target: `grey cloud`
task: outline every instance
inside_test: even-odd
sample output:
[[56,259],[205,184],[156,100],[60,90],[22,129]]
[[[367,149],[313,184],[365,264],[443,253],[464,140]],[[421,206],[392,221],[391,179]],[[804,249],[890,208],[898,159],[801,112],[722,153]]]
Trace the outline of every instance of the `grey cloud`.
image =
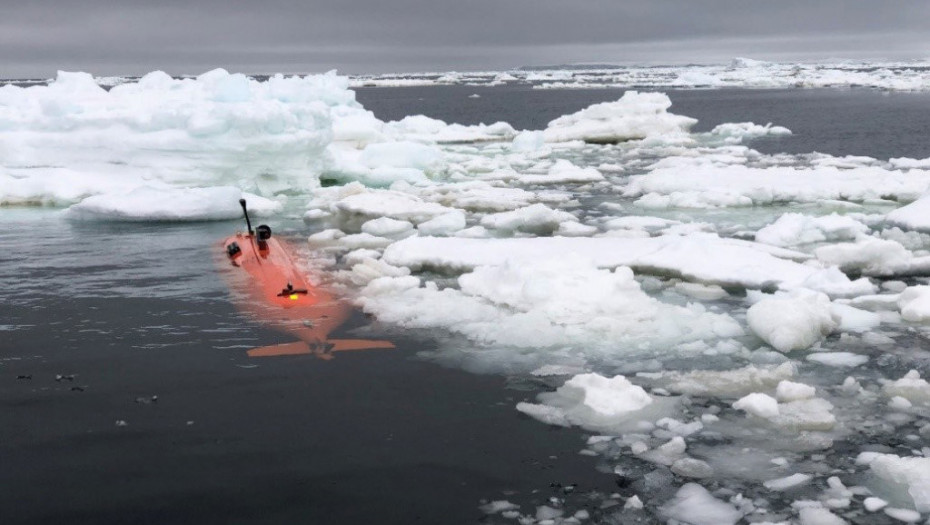
[[158,68],[174,73],[193,73],[217,66],[246,71],[315,71],[332,68],[348,71],[486,69],[568,61],[653,62],[697,62],[753,53],[761,58],[804,58],[879,55],[891,58],[921,57],[930,39],[923,36],[930,9],[928,2],[861,0],[778,1],[740,0],[433,0],[251,1],[239,0],[163,1],[159,2],[98,0],[17,2],[0,0],[0,76],[49,76],[57,69],[88,69],[97,74],[137,74]]

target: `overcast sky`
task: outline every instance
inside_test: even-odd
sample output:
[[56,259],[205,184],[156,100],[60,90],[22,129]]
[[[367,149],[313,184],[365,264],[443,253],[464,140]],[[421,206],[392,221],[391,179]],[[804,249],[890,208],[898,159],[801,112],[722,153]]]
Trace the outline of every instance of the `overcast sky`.
[[98,75],[141,74],[158,68],[173,74],[193,74],[217,67],[250,73],[323,71],[335,68],[344,73],[502,69],[522,66],[567,63],[692,63],[725,62],[736,56],[770,60],[814,61],[835,58],[890,59],[930,59],[930,2],[921,0],[295,0],[0,0],[0,78],[50,77],[59,69],[88,71]]

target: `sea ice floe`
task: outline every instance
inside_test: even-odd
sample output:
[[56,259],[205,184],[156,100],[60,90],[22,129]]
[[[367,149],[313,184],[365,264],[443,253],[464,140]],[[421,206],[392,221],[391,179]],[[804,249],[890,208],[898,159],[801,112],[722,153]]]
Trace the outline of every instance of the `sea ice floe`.
[[535,185],[576,183],[597,182],[604,180],[604,176],[595,168],[580,168],[568,161],[563,159],[559,159],[551,166],[546,174],[529,174],[517,176],[516,180],[522,184]]
[[750,393],[775,388],[780,382],[794,377],[797,371],[794,363],[786,362],[777,366],[761,367],[750,365],[742,368],[726,370],[697,370],[689,372],[662,372],[657,375],[656,380],[670,391],[683,394],[732,398],[743,396]]
[[200,221],[236,219],[242,217],[242,209],[238,202],[240,198],[246,198],[250,212],[257,217],[267,216],[281,210],[282,206],[281,202],[246,193],[234,187],[182,188],[141,186],[127,192],[99,194],[87,198],[67,209],[65,213],[68,218],[87,220],[126,221]]
[[558,258],[570,252],[590,260],[599,267],[631,266],[640,272],[679,276],[707,284],[760,288],[772,286],[798,287],[820,269],[780,257],[805,259],[807,255],[760,244],[719,237],[713,234],[697,233],[685,236],[664,236],[649,238],[572,238],[454,239],[421,237],[407,239],[389,247],[384,256],[388,262],[414,269],[424,266],[464,270],[481,265],[497,265],[508,259],[521,260],[542,260]]
[[791,135],[791,131],[785,127],[779,126],[774,126],[770,123],[763,126],[750,122],[740,122],[738,123],[726,123],[715,126],[709,133],[713,137],[718,138],[729,144],[738,144],[751,139],[766,136],[780,136]]
[[893,210],[886,215],[886,221],[891,224],[897,225],[911,230],[930,231],[930,196],[925,196],[900,208]]
[[[332,138],[331,106],[346,106],[362,112],[344,78],[333,74],[293,77],[275,76],[262,83],[219,69],[192,79],[175,80],[163,72],[152,72],[135,83],[120,84],[106,92],[86,73],[59,73],[50,85],[25,88],[6,86],[0,91],[0,145],[0,204],[35,203],[66,204],[83,197],[155,181],[180,187],[235,185],[246,190],[268,194],[285,189],[314,187],[325,162],[324,150]],[[71,178],[62,167],[84,182],[83,194],[75,195],[70,187]]]
[[659,510],[664,517],[682,523],[687,523],[693,525],[735,525],[744,514],[732,505],[716,498],[701,486],[695,483],[687,483],[680,488],[672,500],[665,503]]
[[[655,410],[645,413],[641,412],[655,403],[655,399],[640,387],[631,383],[623,376],[605,377],[598,374],[590,373],[573,376],[554,392],[539,394],[537,404],[522,402],[517,405],[518,410],[545,423],[562,426],[576,425],[590,430],[615,432],[625,427],[635,427],[635,423],[640,419],[654,417]],[[669,404],[667,399],[657,405],[664,405],[666,410]]]
[[777,221],[757,231],[755,237],[756,241],[768,244],[787,247],[827,241],[853,240],[867,233],[869,229],[866,225],[852,218],[834,213],[828,216],[814,217],[796,213],[787,213],[780,216]]
[[611,143],[637,139],[643,139],[653,136],[687,138],[687,132],[698,121],[688,117],[668,113],[667,109],[671,106],[671,100],[663,93],[639,93],[635,91],[627,91],[618,101],[596,104],[571,115],[566,115],[552,121],[544,131],[544,137],[547,142],[565,142],[575,140],[581,140],[592,143]]
[[924,457],[902,457],[894,454],[864,453],[857,458],[857,463],[867,465],[876,479],[875,489],[879,495],[887,495],[887,499],[895,503],[911,506],[918,511],[923,513],[930,512],[930,458]]
[[807,484],[813,477],[809,475],[800,473],[796,473],[789,476],[771,480],[764,482],[764,485],[767,489],[775,491],[785,491]]
[[[600,355],[603,359],[658,350],[680,342],[729,338],[743,334],[743,329],[730,316],[713,313],[698,305],[678,306],[663,303],[645,294],[629,268],[619,267],[612,271],[597,268],[586,260],[564,255],[559,258],[531,262],[524,260],[504,261],[500,264],[480,266],[458,278],[458,288],[440,288],[433,282],[422,283],[415,277],[375,279],[363,290],[359,300],[365,310],[385,321],[411,328],[440,328],[463,335],[482,346],[502,345],[537,349],[583,345],[589,355]],[[386,253],[383,261],[394,264]],[[546,354],[536,354],[540,360]]]
[[896,381],[886,383],[883,388],[884,392],[890,396],[899,396],[906,399],[911,402],[917,404],[930,405],[930,383],[920,377],[918,370],[912,370]]
[[555,210],[542,204],[538,203],[525,207],[510,211],[487,215],[481,219],[481,225],[487,229],[508,232],[521,232],[542,235],[547,235],[557,231],[562,223],[576,222],[575,216],[563,211]]
[[866,237],[852,243],[838,243],[819,247],[814,252],[818,260],[826,264],[837,266],[842,270],[848,272],[860,272],[867,275],[897,275],[909,273],[915,265],[913,254],[898,242],[871,237]]
[[782,202],[813,202],[826,199],[837,199],[860,202],[872,199],[891,198],[904,202],[918,199],[930,186],[930,172],[917,170],[905,172],[886,169],[874,166],[861,166],[853,168],[841,168],[830,166],[803,168],[786,166],[754,167],[735,164],[718,164],[701,157],[671,157],[660,160],[648,174],[632,176],[624,191],[626,196],[639,198],[637,203],[647,208],[706,208],[734,206],[764,205]]
[[919,285],[906,288],[896,299],[896,303],[904,320],[912,322],[923,323],[930,321],[930,286],[924,285]]
[[840,368],[849,367],[855,367],[867,363],[869,359],[867,355],[856,354],[849,352],[818,352],[810,354],[805,358],[809,361],[819,363],[827,366]]
[[797,292],[790,294],[785,294],[764,298],[750,307],[747,312],[747,323],[754,333],[777,350],[784,352],[808,348],[838,327],[838,323],[832,316],[830,299],[822,293]]

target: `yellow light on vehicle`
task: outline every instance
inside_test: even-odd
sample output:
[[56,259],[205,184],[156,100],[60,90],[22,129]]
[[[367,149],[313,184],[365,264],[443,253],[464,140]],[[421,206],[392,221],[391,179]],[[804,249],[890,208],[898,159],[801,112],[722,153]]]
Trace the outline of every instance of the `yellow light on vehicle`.
[[297,300],[298,299],[298,295],[296,294],[291,294],[289,297],[289,299],[293,300]]

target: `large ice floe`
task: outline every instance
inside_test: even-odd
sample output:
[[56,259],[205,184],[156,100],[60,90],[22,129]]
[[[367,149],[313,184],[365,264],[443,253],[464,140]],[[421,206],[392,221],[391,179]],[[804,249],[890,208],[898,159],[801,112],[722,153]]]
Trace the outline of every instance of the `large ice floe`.
[[[499,495],[481,508],[495,519],[532,523],[626,522],[715,523],[835,523],[927,520],[930,390],[924,341],[930,333],[930,229],[923,216],[930,187],[930,161],[830,156],[816,153],[767,155],[751,149],[752,139],[791,132],[776,125],[729,122],[704,133],[691,133],[692,118],[673,114],[670,99],[661,93],[630,93],[555,120],[542,130],[516,130],[503,122],[467,127],[420,116],[385,123],[356,102],[347,79],[334,74],[257,80],[219,70],[179,81],[159,72],[103,90],[88,75],[62,73],[46,86],[0,88],[0,204],[59,206],[68,219],[170,221],[235,219],[243,195],[259,215],[303,219],[312,261],[384,329],[427,340],[421,358],[484,373],[506,374],[518,387],[513,409],[544,424],[581,429],[580,449],[618,477],[616,494],[563,495],[524,509]],[[786,81],[778,65],[743,62],[718,70],[691,69],[665,82],[773,85]],[[493,82],[580,83],[578,73],[495,76]],[[924,73],[858,71],[844,66],[835,70],[896,83]],[[423,82],[482,82],[483,75],[458,74]],[[813,82],[832,73],[800,68],[795,82]],[[773,71],[769,84],[757,75]]]

